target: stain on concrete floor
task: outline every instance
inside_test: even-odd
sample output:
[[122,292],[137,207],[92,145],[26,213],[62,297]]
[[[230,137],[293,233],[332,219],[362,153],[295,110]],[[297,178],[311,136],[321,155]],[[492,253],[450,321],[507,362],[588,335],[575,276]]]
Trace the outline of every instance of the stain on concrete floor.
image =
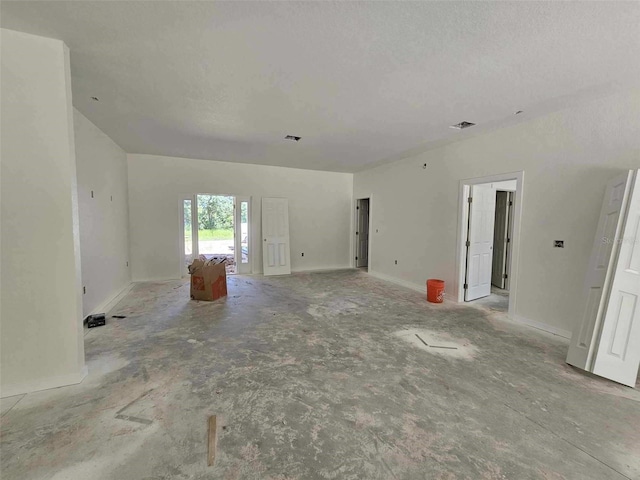
[[[187,283],[177,281],[138,284],[110,314],[127,315],[126,319],[109,319],[106,326],[90,330],[85,337],[89,375],[82,384],[26,395],[0,418],[1,474],[4,479],[395,479],[640,479],[640,394],[633,390],[577,371],[564,363],[568,343],[563,339],[505,321],[501,314],[457,304],[428,305],[423,295],[370,277],[357,270],[275,277],[229,276],[229,297],[213,303],[189,301]],[[395,334],[402,331],[427,333],[434,338],[473,347],[473,354],[461,360],[420,349]],[[208,415],[220,418],[216,466],[206,467]],[[118,412],[150,420],[148,424],[117,418]]]

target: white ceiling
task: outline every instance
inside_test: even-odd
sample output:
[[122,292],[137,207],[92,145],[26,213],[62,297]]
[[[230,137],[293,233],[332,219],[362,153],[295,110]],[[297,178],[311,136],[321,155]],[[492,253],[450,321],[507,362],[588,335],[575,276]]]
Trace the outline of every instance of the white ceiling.
[[[514,2],[388,2],[177,2],[2,1],[0,8],[2,27],[64,40],[70,48],[74,105],[128,152],[351,172],[563,107],[566,103],[640,84],[640,2]],[[464,120],[479,124],[465,131],[455,131],[448,126]],[[303,136],[299,144],[282,139],[286,134]]]

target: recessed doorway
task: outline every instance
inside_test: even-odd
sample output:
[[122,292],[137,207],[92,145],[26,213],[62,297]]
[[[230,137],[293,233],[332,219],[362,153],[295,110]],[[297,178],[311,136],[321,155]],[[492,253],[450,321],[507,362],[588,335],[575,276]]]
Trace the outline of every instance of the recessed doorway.
[[355,259],[356,267],[364,270],[368,270],[369,260],[369,236],[370,214],[370,198],[363,198],[356,201],[356,255]]
[[517,283],[517,261],[521,208],[523,171],[511,174],[507,174],[461,181],[460,187],[461,199],[458,274],[458,300],[483,306],[495,311],[507,313],[511,316],[515,315],[515,302]]

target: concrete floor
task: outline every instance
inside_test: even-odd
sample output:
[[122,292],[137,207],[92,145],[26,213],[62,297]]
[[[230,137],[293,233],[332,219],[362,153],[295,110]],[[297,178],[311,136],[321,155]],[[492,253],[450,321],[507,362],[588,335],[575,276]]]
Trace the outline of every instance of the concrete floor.
[[[186,282],[139,283],[111,314],[127,314],[127,319],[109,319],[106,326],[90,330],[86,337],[86,354],[90,373],[82,384],[2,400],[1,428],[2,479],[394,479],[640,479],[640,392],[574,370],[565,364],[567,340],[505,321],[503,315],[488,308],[450,303],[431,305],[420,294],[373,278],[358,270],[274,277],[230,276],[228,298],[212,303],[190,301]],[[217,461],[214,467],[206,467],[207,416],[219,416]]]
[[492,285],[491,288],[491,294],[488,296],[474,300],[468,303],[474,306],[480,306],[485,307],[495,312],[507,313],[509,306],[509,292],[506,290],[500,289]]

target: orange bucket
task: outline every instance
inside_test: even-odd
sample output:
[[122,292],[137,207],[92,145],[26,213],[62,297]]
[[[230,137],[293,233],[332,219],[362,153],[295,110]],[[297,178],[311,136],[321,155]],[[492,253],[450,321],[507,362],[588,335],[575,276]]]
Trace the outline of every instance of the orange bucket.
[[443,280],[435,279],[428,279],[426,283],[427,289],[427,300],[432,303],[443,303],[443,300],[445,292],[445,283]]

